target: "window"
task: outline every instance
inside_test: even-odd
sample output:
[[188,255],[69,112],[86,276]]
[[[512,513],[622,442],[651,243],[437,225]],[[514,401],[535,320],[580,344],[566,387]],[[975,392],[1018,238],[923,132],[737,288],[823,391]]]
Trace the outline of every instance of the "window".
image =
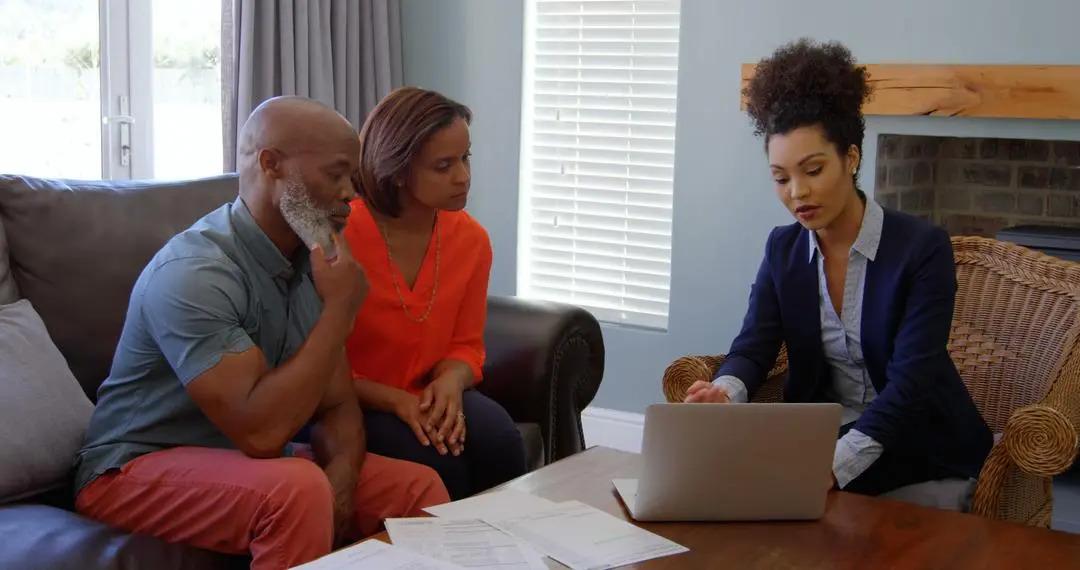
[[672,199],[680,0],[639,1],[597,0],[528,0],[523,105],[518,293],[527,297],[573,303],[585,307],[605,322],[662,329],[667,328],[671,259]]
[[0,172],[81,179],[178,178],[222,173],[222,138],[220,69],[221,0],[5,0],[0,3],[0,122],[8,136],[0,137]]
[[188,178],[222,173],[223,167],[221,60],[221,0],[154,0],[152,33],[153,59],[153,97],[152,101],[153,175],[157,178]]
[[75,178],[99,178],[101,174],[100,72],[98,38],[98,0],[74,0],[66,2],[38,2],[13,0],[0,4],[0,123],[5,134],[0,137],[0,172]]

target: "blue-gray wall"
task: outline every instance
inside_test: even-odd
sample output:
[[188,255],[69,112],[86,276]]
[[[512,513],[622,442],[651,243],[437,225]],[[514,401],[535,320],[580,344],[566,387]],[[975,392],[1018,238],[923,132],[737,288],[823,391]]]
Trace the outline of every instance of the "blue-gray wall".
[[[682,10],[670,321],[667,333],[606,326],[604,332],[608,358],[604,382],[593,405],[635,412],[663,399],[658,384],[666,364],[685,353],[725,353],[741,322],[748,293],[770,227],[791,221],[773,194],[761,146],[739,108],[739,64],[758,60],[786,41],[802,36],[841,40],[864,62],[896,62],[1080,64],[1080,0],[910,0],[903,2],[828,0],[768,0],[738,1],[682,0]],[[469,209],[489,230],[495,250],[492,293],[511,294],[515,291],[521,102],[523,3],[516,0],[404,0],[405,81],[442,91],[470,105],[477,116],[472,131],[474,146],[474,190]],[[870,117],[864,154],[875,157],[878,133],[1080,139],[1080,122]],[[874,168],[865,168],[863,188],[872,189]]]
[[488,229],[494,249],[491,289],[493,294],[512,295],[516,289],[516,256],[521,105],[524,3],[518,0],[402,0],[405,82],[409,84],[436,90],[469,106],[475,112],[471,130],[473,161],[473,183],[468,210]]

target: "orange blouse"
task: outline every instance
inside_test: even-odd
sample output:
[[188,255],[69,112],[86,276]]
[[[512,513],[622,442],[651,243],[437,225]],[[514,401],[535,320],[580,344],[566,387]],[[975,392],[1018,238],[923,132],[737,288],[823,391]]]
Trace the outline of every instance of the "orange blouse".
[[[344,235],[354,256],[364,269],[369,283],[369,293],[358,314],[346,347],[353,375],[419,394],[428,383],[431,370],[440,360],[453,359],[468,364],[478,382],[485,356],[483,340],[488,284],[492,258],[490,240],[484,228],[466,212],[439,211],[436,223],[439,240],[434,231],[412,290],[399,270],[388,258],[387,245],[377,224],[363,200],[354,200]],[[430,314],[424,322],[418,323],[408,317],[402,306],[403,299],[412,318],[421,318],[427,309],[434,288],[435,296]],[[439,258],[436,288],[436,249]]]

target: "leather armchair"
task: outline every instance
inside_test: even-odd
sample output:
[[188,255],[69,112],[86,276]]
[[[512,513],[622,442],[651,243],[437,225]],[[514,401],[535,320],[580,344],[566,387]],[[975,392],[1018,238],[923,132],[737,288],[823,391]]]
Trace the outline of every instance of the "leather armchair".
[[[604,346],[599,325],[593,315],[578,307],[554,303],[530,301],[508,297],[490,297],[488,304],[488,320],[485,332],[487,358],[480,390],[503,405],[525,434],[530,469],[584,450],[584,441],[581,425],[581,412],[595,396],[603,374],[604,362]],[[540,449],[533,447],[534,438],[529,437],[529,425],[538,426]]]

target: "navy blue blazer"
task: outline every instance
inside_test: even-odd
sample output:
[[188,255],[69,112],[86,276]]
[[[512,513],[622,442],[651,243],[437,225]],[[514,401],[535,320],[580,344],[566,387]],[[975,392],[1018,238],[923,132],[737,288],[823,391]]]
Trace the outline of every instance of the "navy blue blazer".
[[[882,444],[886,451],[927,458],[931,463],[965,476],[977,477],[992,444],[992,435],[976,408],[947,351],[957,285],[952,245],[946,232],[920,218],[885,209],[881,240],[875,260],[867,264],[863,304],[861,336],[865,365],[878,394],[853,426]],[[784,386],[785,402],[826,402],[825,389],[832,383],[821,340],[817,262],[808,261],[809,233],[797,223],[773,229],[768,239],[765,255],[751,290],[749,307],[740,332],[717,376],[730,374],[742,379],[751,395],[761,386],[775,361],[782,340],[789,350],[789,373]]]

